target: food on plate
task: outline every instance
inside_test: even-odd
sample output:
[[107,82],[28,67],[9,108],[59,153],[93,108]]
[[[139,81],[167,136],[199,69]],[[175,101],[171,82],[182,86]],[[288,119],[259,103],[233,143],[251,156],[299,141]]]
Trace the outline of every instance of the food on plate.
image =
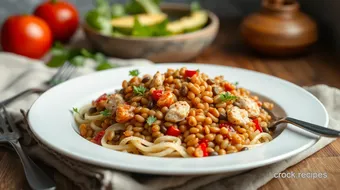
[[52,32],[54,40],[63,42],[67,42],[71,38],[78,28],[79,22],[79,18],[77,9],[73,5],[69,3],[64,1],[54,0],[49,0],[41,4],[35,9],[34,14],[39,17],[46,21],[50,28]]
[[79,126],[80,135],[88,140],[104,147],[119,151],[142,155],[162,157],[202,157],[228,154],[246,150],[255,146],[259,146],[272,140],[272,132],[267,128],[271,120],[271,116],[260,107],[264,106],[269,109],[273,109],[273,104],[268,102],[261,102],[257,96],[251,95],[249,91],[225,80],[223,76],[219,76],[212,78],[198,70],[189,70],[184,67],[179,69],[168,69],[166,73],[156,72],[153,76],[147,73],[141,77],[138,70],[130,70],[131,79],[122,81],[122,88],[111,94],[103,94],[91,103],[79,109],[74,108],[74,117]]
[[17,15],[13,16],[10,16],[4,23],[1,30],[1,43],[3,50],[32,58],[40,58],[48,52],[52,44],[52,34],[50,29],[46,22],[40,18],[35,16],[25,15]]
[[106,0],[97,0],[97,4],[96,8],[89,11],[86,16],[87,24],[94,29],[105,35],[120,36],[152,37],[159,36],[164,36],[181,34],[195,31],[204,27],[208,22],[208,15],[206,11],[201,9],[198,3],[192,3],[191,10],[192,12],[179,18],[173,18],[160,10],[159,1],[153,0],[142,0],[144,1],[134,0],[130,1],[127,5],[117,4],[112,5],[112,9]]

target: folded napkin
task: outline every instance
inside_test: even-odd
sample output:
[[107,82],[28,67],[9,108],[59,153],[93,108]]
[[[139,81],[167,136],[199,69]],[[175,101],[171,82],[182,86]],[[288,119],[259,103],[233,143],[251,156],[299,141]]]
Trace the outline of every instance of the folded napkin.
[[[274,174],[282,171],[306,158],[322,148],[334,140],[329,138],[320,138],[317,143],[305,151],[295,156],[280,162],[267,166],[254,169],[245,173],[234,176],[228,176],[231,174],[221,174],[201,176],[161,176],[140,174],[136,174],[104,168],[85,163],[69,158],[50,149],[40,142],[32,134],[29,128],[25,123],[21,123],[21,127],[25,128],[27,132],[23,139],[27,152],[35,159],[39,159],[55,169],[83,189],[105,189],[134,190],[175,189],[179,190],[190,189],[198,189],[202,190],[209,189],[255,189],[260,187],[265,184],[273,178]],[[0,101],[21,91],[25,88],[33,87],[37,87],[43,84],[56,70],[48,68],[40,61],[33,60],[7,53],[0,53]],[[340,90],[323,85],[304,88],[313,94],[325,105],[330,117],[329,128],[340,129]],[[19,109],[27,110],[37,97],[36,94],[15,102],[9,108],[18,123],[23,120],[23,116],[19,113]],[[153,64],[148,61],[142,60],[128,60],[112,59],[112,61],[122,66],[130,65]],[[79,69],[76,75],[92,72],[91,63],[88,63],[86,67]],[[61,189],[65,189],[63,182],[56,180]]]

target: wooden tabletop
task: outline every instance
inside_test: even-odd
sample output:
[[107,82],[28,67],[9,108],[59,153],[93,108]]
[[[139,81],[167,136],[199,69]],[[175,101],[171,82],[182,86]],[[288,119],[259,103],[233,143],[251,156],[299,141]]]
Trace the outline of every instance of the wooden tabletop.
[[[191,62],[217,64],[238,67],[261,72],[279,77],[301,86],[308,86],[318,84],[325,84],[335,87],[340,88],[340,65],[338,60],[330,54],[328,48],[320,43],[311,48],[309,52],[303,55],[286,58],[272,58],[256,54],[244,46],[238,32],[238,25],[241,20],[225,20],[221,22],[221,29],[216,39],[212,45],[200,55]],[[340,138],[315,154],[296,165],[289,168],[283,172],[308,173],[327,173],[327,178],[311,179],[285,179],[281,178],[272,180],[261,188],[262,190],[277,189],[340,189]],[[16,155],[12,152],[0,147],[0,189],[27,189],[27,183],[19,160]],[[71,182],[65,181],[64,187],[70,187]],[[58,174],[54,178],[64,178],[62,175]]]

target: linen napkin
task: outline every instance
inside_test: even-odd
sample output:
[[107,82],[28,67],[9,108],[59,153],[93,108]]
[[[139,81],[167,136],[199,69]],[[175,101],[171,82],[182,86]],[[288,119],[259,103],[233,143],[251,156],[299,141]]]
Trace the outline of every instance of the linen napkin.
[[[265,184],[273,178],[274,174],[282,171],[306,158],[322,148],[334,140],[327,138],[320,138],[317,143],[305,151],[295,156],[280,162],[267,166],[254,169],[245,173],[234,176],[230,176],[230,174],[221,174],[201,176],[162,176],[137,174],[104,168],[85,163],[69,158],[50,149],[40,142],[32,134],[28,126],[23,123],[20,125],[25,128],[28,133],[24,137],[23,142],[26,146],[26,150],[34,159],[38,159],[49,165],[68,178],[83,189],[105,189],[132,190],[136,189],[143,190],[170,189],[182,190],[191,189],[198,189],[202,190],[209,189],[256,189]],[[47,68],[41,61],[33,60],[7,53],[0,53],[0,101],[10,96],[23,90],[23,88],[38,87],[52,75],[57,70]],[[304,88],[313,94],[325,105],[330,117],[329,127],[340,130],[340,90],[323,85]],[[23,120],[23,116],[19,113],[19,109],[27,110],[37,97],[37,95],[32,95],[16,102],[10,106],[11,112],[17,121]],[[111,61],[118,63],[122,66],[131,65],[152,64],[151,62],[143,60],[128,60],[112,59]],[[91,72],[91,63],[88,63],[86,68],[80,68],[75,76]],[[57,184],[62,186],[61,181],[57,181]]]

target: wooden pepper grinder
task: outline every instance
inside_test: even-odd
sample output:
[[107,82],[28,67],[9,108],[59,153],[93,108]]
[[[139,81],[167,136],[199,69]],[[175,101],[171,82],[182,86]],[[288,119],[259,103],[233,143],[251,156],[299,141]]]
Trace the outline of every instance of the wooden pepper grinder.
[[241,25],[241,33],[245,41],[249,46],[262,53],[265,54],[281,56],[296,54],[303,51],[312,44],[317,41],[317,27],[315,22],[305,14],[300,11],[298,2],[295,0],[262,0],[262,10],[258,13],[253,14],[244,19]]

